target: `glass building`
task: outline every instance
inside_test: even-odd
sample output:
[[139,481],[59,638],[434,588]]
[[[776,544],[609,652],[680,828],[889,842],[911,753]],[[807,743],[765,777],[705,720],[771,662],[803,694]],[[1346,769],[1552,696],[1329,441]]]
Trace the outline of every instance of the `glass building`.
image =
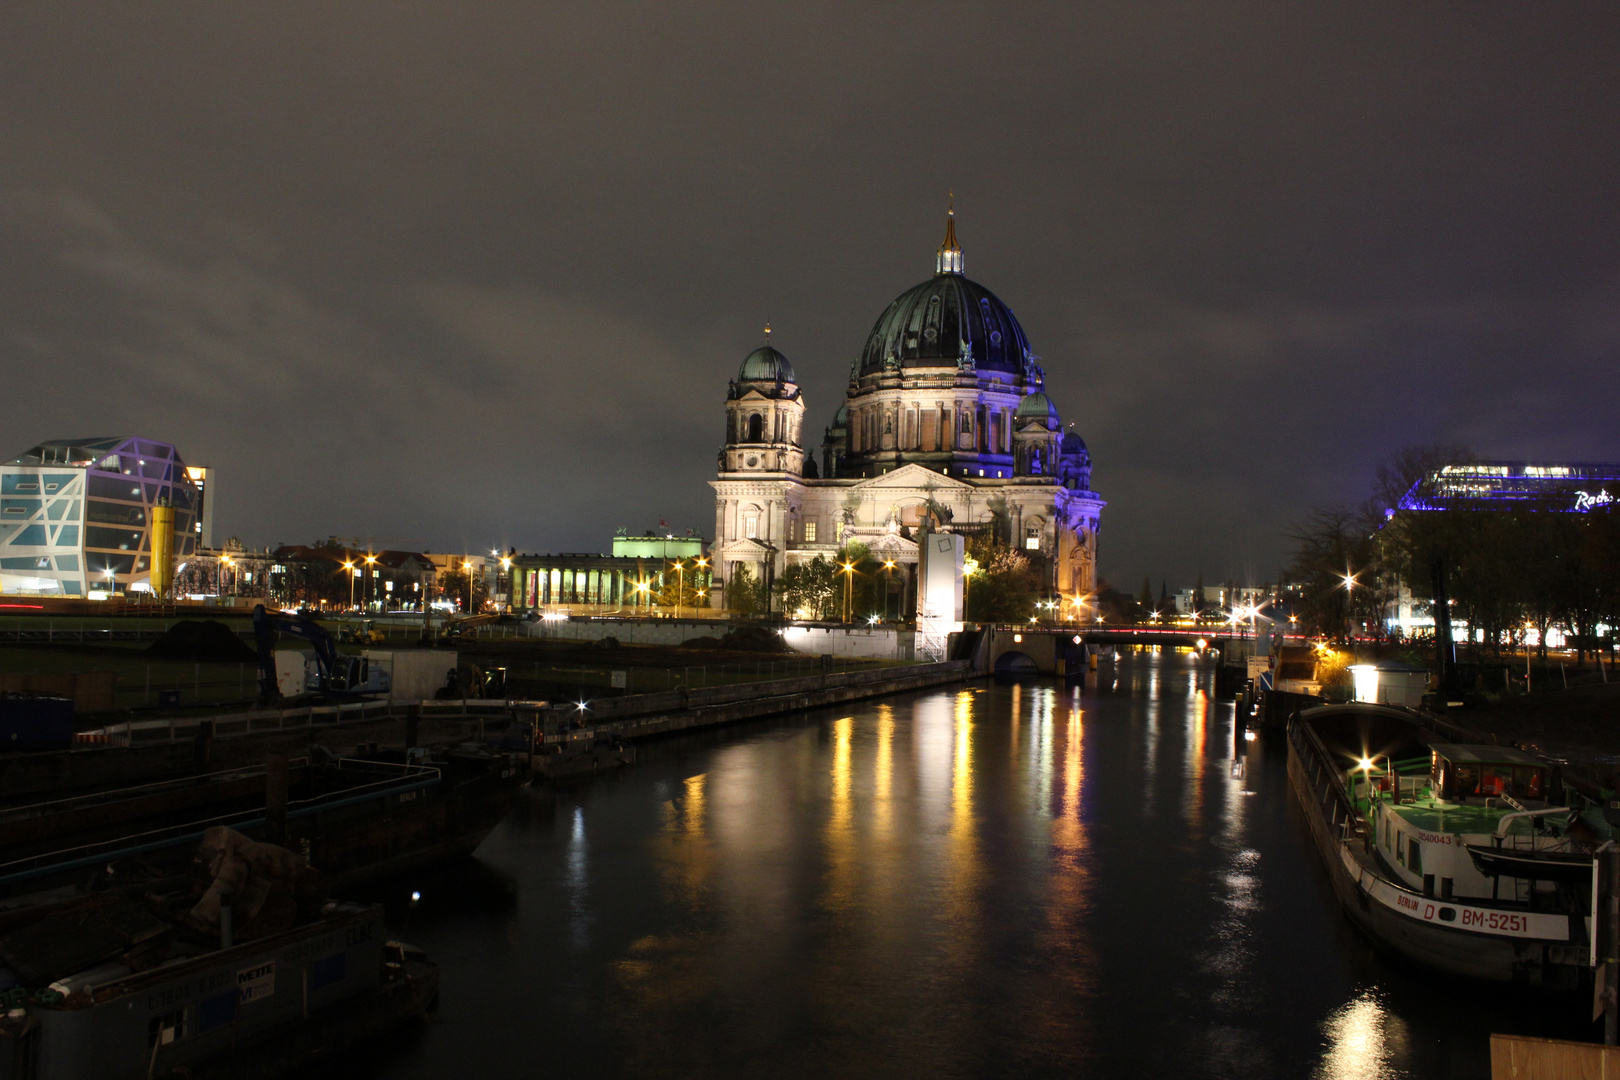
[[1485,461],[1444,466],[1417,482],[1387,515],[1399,510],[1504,510],[1517,508],[1587,512],[1613,504],[1620,491],[1620,463],[1541,463]]
[[172,444],[132,437],[46,441],[0,466],[0,588],[3,592],[84,597],[100,592],[149,591],[151,568],[151,510],[163,500],[175,508],[175,558],[180,564],[196,553],[202,494]]

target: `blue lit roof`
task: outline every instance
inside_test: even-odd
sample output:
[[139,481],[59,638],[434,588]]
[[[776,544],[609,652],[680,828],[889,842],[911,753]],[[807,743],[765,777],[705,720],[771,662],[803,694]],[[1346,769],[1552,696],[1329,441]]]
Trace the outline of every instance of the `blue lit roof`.
[[1620,495],[1620,463],[1557,463],[1482,461],[1443,467],[1414,484],[1397,505],[1396,510],[1491,509],[1526,508],[1584,512],[1613,504]]

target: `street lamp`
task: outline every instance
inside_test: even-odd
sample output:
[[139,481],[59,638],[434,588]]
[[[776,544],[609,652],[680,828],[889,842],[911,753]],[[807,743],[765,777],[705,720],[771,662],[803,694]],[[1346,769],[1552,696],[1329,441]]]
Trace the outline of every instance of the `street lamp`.
[[1346,611],[1347,642],[1353,642],[1354,638],[1353,631],[1353,588],[1356,583],[1355,579],[1357,575],[1349,572],[1347,566],[1347,572],[1344,576],[1344,586],[1347,592]]
[[349,608],[351,611],[354,607],[354,580],[355,576],[354,567],[355,564],[351,561],[346,561],[342,564],[347,573],[350,586]]
[[885,570],[884,617],[888,619],[889,613],[890,599],[890,595],[892,588],[892,571],[895,565],[894,559],[886,559],[883,564]]
[[963,563],[963,614],[966,619],[968,607],[969,588],[972,575],[978,571],[979,565],[976,560],[967,557]]
[[846,591],[843,615],[843,622],[848,623],[850,619],[850,613],[852,594],[852,580],[854,569],[854,563],[846,561],[841,568],[846,577]]
[[472,565],[469,560],[464,559],[463,567],[467,580],[467,604],[466,609],[469,614],[472,614],[473,592]]
[[[707,571],[708,566],[708,562],[707,558],[697,556],[694,560],[694,570],[695,576],[699,570]],[[706,590],[699,590],[694,593],[697,599],[702,600],[706,595]],[[695,585],[699,583],[696,579]]]
[[675,618],[679,621],[684,581],[684,561],[681,559],[675,559],[674,564],[677,575],[677,586],[675,610]]
[[374,554],[368,553],[364,560],[366,565],[365,575],[366,587],[366,598],[368,610],[375,592],[374,585],[374,567],[377,560]]

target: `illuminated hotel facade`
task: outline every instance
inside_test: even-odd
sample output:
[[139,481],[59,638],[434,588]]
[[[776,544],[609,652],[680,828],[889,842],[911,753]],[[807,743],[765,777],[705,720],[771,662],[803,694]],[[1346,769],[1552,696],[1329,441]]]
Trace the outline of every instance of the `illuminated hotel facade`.
[[725,401],[726,437],[718,461],[714,547],[716,606],[724,606],[724,587],[746,566],[752,579],[768,587],[789,565],[832,556],[849,542],[861,543],[879,560],[895,564],[895,588],[914,598],[919,528],[973,534],[997,528],[1041,571],[1049,593],[1081,599],[1096,589],[1097,538],[1103,501],[1090,487],[1092,462],[1085,443],[1071,425],[1066,429],[1045,385],[1045,374],[1011,310],[987,288],[967,278],[951,215],[932,277],[902,294],[882,312],[851,368],[846,395],[822,441],[819,463],[804,434],[805,403],[789,360],[768,343],[745,357]]
[[[1399,511],[1436,512],[1488,512],[1523,511],[1565,513],[1587,513],[1613,505],[1620,494],[1620,463],[1566,463],[1485,461],[1443,466],[1414,483],[1395,508],[1385,510],[1387,517]],[[1432,631],[1434,622],[1428,601],[1415,596],[1403,585],[1385,613],[1386,626],[1403,634]],[[1548,645],[1555,648],[1565,644],[1561,630],[1549,630]],[[1473,630],[1474,640],[1480,640],[1481,631]]]
[[0,587],[4,592],[46,596],[89,597],[110,592],[150,590],[152,509],[163,502],[175,509],[174,556],[181,563],[197,552],[208,515],[202,499],[206,470],[187,467],[172,445],[135,436],[60,440],[42,443],[0,466]]

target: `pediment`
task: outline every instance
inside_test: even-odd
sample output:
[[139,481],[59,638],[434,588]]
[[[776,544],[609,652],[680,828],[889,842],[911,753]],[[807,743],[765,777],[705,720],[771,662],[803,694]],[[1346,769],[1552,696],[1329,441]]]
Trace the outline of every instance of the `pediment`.
[[853,489],[863,491],[890,489],[919,489],[931,485],[940,490],[973,490],[973,485],[944,475],[917,464],[907,464],[893,471],[861,481],[853,485]]
[[777,551],[776,547],[761,539],[739,538],[720,545],[713,549],[725,558],[732,560],[761,557]]

